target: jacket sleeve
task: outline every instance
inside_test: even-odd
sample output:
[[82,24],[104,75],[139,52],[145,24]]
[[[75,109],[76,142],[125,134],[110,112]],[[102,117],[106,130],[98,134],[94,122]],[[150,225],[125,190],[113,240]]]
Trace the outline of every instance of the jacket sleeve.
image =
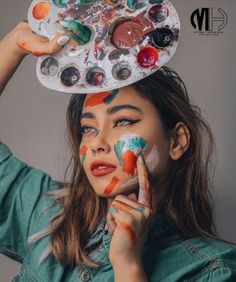
[[194,277],[196,278],[190,281],[200,282],[204,282],[206,281],[213,282],[235,282],[236,280],[236,269],[230,266],[226,267],[218,267],[211,271],[207,271],[206,273],[199,276],[200,277]]
[[22,263],[27,251],[27,238],[30,234],[32,228],[37,222],[39,216],[43,209],[51,205],[53,201],[45,194],[50,190],[54,190],[59,188],[59,184],[51,179],[49,175],[37,169],[31,167],[16,158],[5,144],[0,141],[0,253],[1,253],[20,263]]

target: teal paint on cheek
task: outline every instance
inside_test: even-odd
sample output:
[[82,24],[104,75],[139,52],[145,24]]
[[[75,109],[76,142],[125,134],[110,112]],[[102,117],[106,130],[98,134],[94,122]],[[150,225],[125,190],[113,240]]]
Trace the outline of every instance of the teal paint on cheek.
[[86,155],[83,155],[82,158],[82,167],[84,164],[84,160],[85,162]]
[[119,140],[114,146],[114,150],[116,154],[118,160],[120,164],[121,165],[122,165],[121,156],[123,148],[125,144],[125,141]]
[[123,165],[122,159],[121,157],[123,152],[131,151],[137,156],[142,152],[145,147],[146,147],[147,143],[142,137],[136,136],[132,134],[125,134],[125,135],[121,137],[119,141],[114,145],[114,150],[121,166]]

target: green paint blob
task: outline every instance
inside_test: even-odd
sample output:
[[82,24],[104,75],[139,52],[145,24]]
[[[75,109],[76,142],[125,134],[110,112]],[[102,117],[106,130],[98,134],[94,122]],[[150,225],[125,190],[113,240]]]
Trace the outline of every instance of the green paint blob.
[[61,8],[67,5],[69,1],[70,0],[53,0],[53,2],[57,7]]
[[63,28],[66,29],[66,34],[72,39],[79,45],[83,45],[87,43],[90,40],[92,32],[91,31],[89,27],[85,26],[74,20],[60,20],[60,23]]

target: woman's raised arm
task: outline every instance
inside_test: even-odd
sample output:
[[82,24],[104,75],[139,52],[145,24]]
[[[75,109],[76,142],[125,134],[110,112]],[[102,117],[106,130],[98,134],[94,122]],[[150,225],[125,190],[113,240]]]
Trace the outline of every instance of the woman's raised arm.
[[56,53],[61,49],[69,38],[65,35],[59,34],[51,41],[47,38],[41,36],[34,33],[26,22],[20,22],[16,27],[5,36],[0,42],[0,96],[3,91],[5,87],[17,68],[20,63],[25,56],[30,53],[37,56]]

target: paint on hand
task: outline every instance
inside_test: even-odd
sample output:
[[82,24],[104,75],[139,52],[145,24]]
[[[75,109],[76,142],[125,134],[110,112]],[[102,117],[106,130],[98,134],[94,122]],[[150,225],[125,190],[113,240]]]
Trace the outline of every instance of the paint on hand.
[[118,223],[119,227],[120,227],[124,230],[133,243],[135,243],[137,241],[137,237],[135,233],[132,229],[127,223],[121,221]]
[[88,149],[86,145],[83,145],[80,150],[80,154],[82,161],[82,167],[83,165],[86,157],[87,149]]
[[119,91],[119,89],[115,89],[111,91],[101,92],[97,94],[95,94],[88,98],[85,102],[85,107],[94,106],[98,105],[103,103],[108,104],[112,102],[118,93]]
[[48,54],[50,53],[41,52],[32,50],[30,46],[30,43],[28,42],[16,42],[17,46],[25,51],[30,53],[36,56],[50,55]]
[[114,146],[114,149],[117,157],[121,166],[122,166],[122,170],[128,174],[134,175],[136,166],[136,161],[138,156],[146,147],[146,141],[141,137],[133,133],[129,133],[122,135],[122,136]]
[[39,2],[41,3],[37,3],[34,7],[32,11],[32,14],[35,19],[38,20],[45,19],[43,18],[47,17],[50,11],[51,7],[49,4],[50,3],[44,2]]
[[118,177],[114,176],[113,177],[109,184],[105,187],[104,192],[105,195],[109,195],[114,189],[118,182],[120,181]]

